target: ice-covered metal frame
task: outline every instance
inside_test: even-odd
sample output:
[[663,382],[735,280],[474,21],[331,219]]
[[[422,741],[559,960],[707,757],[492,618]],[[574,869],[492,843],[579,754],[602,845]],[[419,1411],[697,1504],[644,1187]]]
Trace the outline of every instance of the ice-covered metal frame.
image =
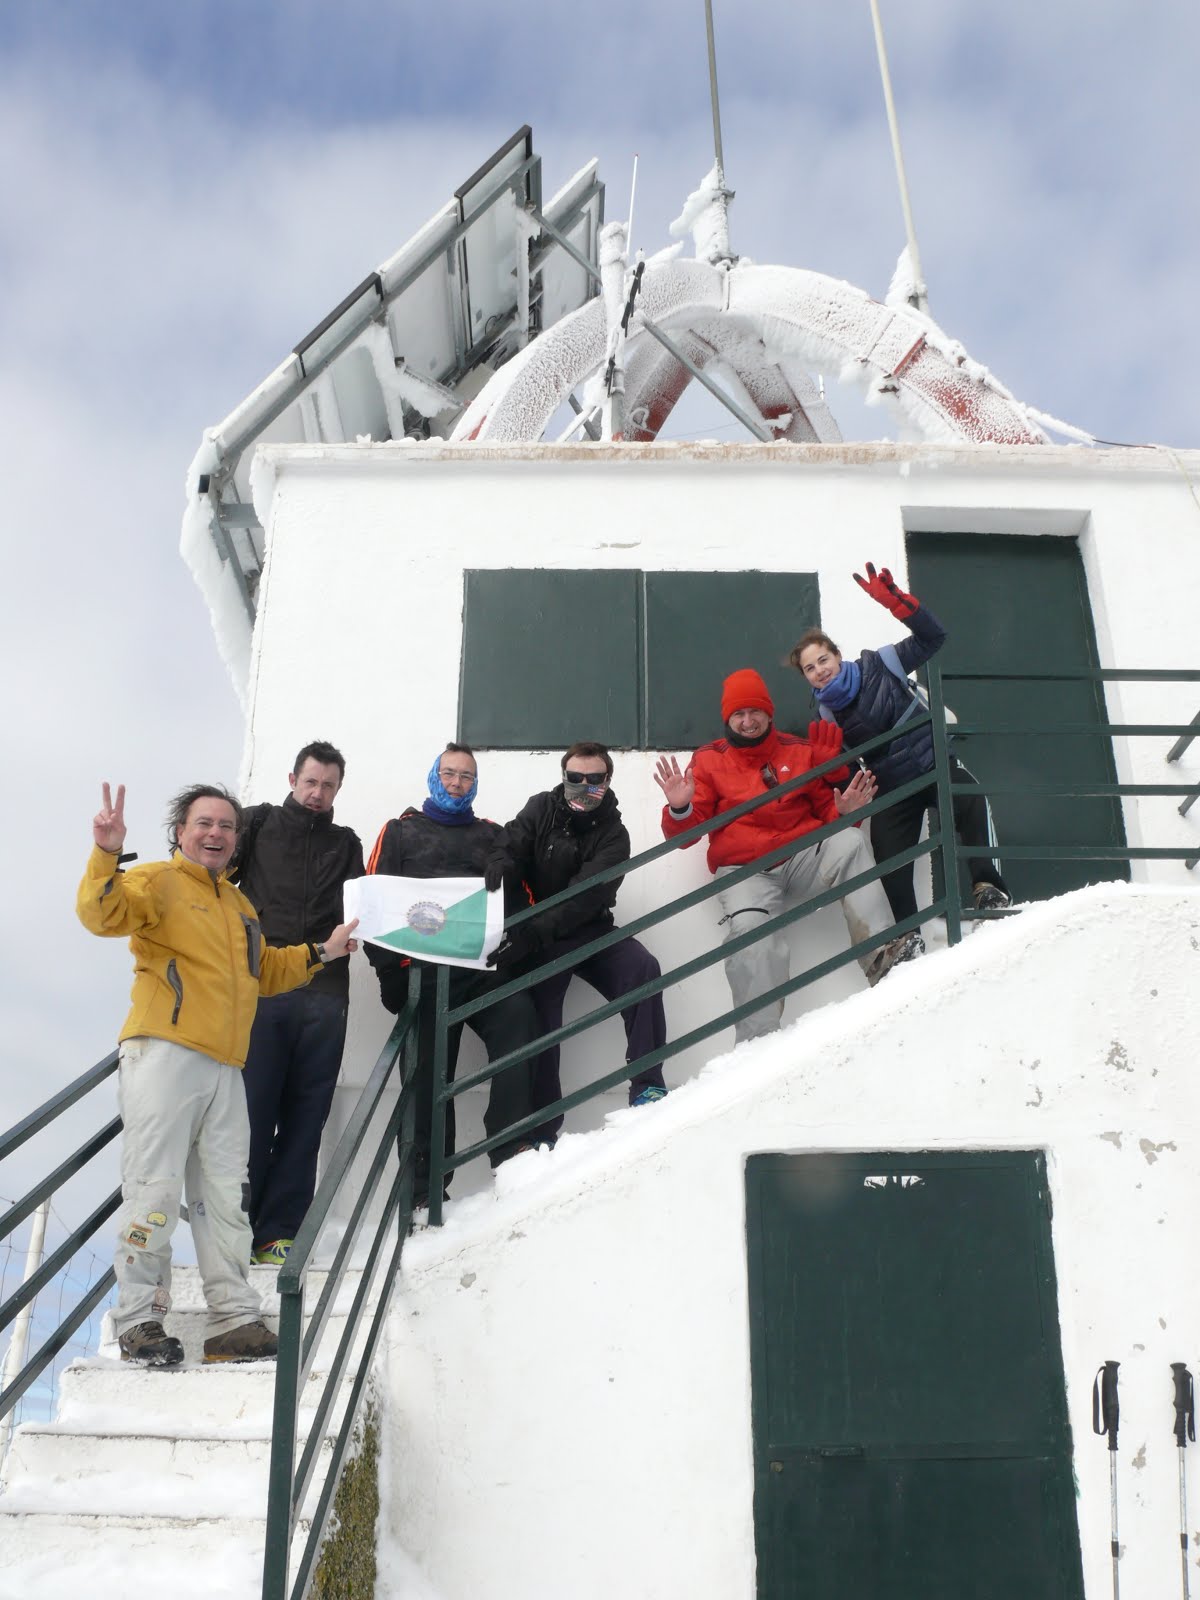
[[382,441],[446,430],[488,373],[501,366],[543,329],[582,306],[595,293],[590,268],[596,261],[605,192],[592,160],[543,207],[551,230],[539,238],[529,216],[542,214],[541,163],[526,124],[495,152],[403,248],[359,284],[227,418],[207,431],[189,475],[190,518],[198,501],[222,563],[228,562],[250,619],[263,556],[263,532],[250,501],[249,468],[254,445],[261,441],[341,442],[365,436]]
[[[705,368],[718,369],[732,394],[734,412],[759,439],[836,443],[842,436],[810,372],[820,371],[858,378],[869,393],[894,404],[921,434],[935,440],[1027,444],[1046,442],[1046,434],[1005,388],[925,315],[905,305],[878,302],[850,284],[811,271],[743,262],[728,264],[666,256],[648,261],[630,323],[625,369],[625,440],[634,442],[654,440],[693,376],[705,381]],[[602,301],[593,300],[546,331],[490,380],[455,426],[452,439],[494,442],[539,440],[560,406],[604,367],[608,335]]]

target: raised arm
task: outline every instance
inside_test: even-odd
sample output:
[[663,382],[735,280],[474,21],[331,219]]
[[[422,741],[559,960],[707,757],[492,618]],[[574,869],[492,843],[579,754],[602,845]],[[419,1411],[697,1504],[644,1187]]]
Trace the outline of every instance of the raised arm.
[[913,595],[900,590],[887,567],[878,570],[868,561],[865,577],[857,573],[853,574],[856,583],[873,599],[886,609],[910,630],[910,637],[897,641],[895,649],[904,672],[910,672],[933,656],[945,642],[946,632],[937,618]]
[[[681,772],[676,758],[659,757],[654,775],[655,781],[663,792],[666,802],[660,820],[665,838],[671,838],[711,819],[718,808],[718,796],[703,769],[697,770],[696,758]],[[691,841],[684,849],[699,841]]]
[[97,935],[113,937],[128,936],[157,922],[157,911],[150,885],[137,874],[132,880],[118,866],[126,834],[124,814],[125,786],[118,785],[115,803],[112,797],[110,784],[102,784],[102,804],[92,823],[94,846],[77,893],[77,914],[84,927]]

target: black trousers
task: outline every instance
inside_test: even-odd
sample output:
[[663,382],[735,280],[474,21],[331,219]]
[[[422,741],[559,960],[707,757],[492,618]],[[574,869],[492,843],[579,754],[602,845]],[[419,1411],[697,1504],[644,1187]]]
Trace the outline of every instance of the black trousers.
[[244,1076],[250,1130],[249,1179],[249,1213],[255,1250],[280,1239],[294,1239],[314,1196],[320,1141],[339,1073],[346,1031],[347,1000],[339,994],[301,989],[260,1000],[253,1023]]
[[[422,1204],[428,1193],[431,1141],[436,1013],[435,1006],[437,967],[431,963],[413,963],[421,968],[417,1072],[415,1090],[415,1199]],[[485,1046],[489,1062],[533,1042],[539,1034],[536,1011],[527,990],[507,998],[449,1029],[447,1041],[447,1079],[454,1080],[463,1026],[469,1026]],[[488,1107],[483,1118],[488,1138],[528,1116],[533,1108],[531,1092],[533,1065],[532,1057],[491,1078]],[[450,968],[448,1005],[455,1008],[501,986],[508,978],[470,969]],[[528,1133],[489,1151],[490,1162],[495,1168],[531,1137]],[[453,1154],[455,1147],[455,1101],[446,1102],[445,1155]]]
[[[919,838],[925,812],[937,815],[937,787],[932,783],[928,786],[871,818],[871,841],[876,861],[880,863],[890,856],[915,844]],[[982,794],[960,794],[953,797],[953,827],[964,846],[989,844],[986,799]],[[895,920],[899,921],[914,914],[917,910],[914,882],[914,863],[910,862],[896,871],[884,875],[881,881]],[[986,883],[1008,892],[993,859],[979,855],[968,860],[973,883]],[[975,782],[973,775],[956,759],[951,759],[951,777],[953,782]]]
[[[574,968],[538,984],[532,992],[539,1023],[539,1033],[546,1033],[562,1025],[564,999],[572,977],[579,976],[607,1000],[614,1000],[662,974],[656,958],[636,939],[628,938],[592,956]],[[666,1024],[662,996],[658,993],[621,1012],[627,1039],[626,1061],[634,1060],[666,1045]],[[560,1048],[555,1044],[536,1058],[533,1087],[533,1105],[537,1110],[561,1098]],[[592,940],[605,930],[591,930],[557,941],[539,953],[538,964],[545,964]],[[661,1065],[655,1064],[630,1079],[629,1100],[647,1086],[665,1088]],[[554,1138],[563,1124],[559,1114],[537,1130],[541,1137]]]

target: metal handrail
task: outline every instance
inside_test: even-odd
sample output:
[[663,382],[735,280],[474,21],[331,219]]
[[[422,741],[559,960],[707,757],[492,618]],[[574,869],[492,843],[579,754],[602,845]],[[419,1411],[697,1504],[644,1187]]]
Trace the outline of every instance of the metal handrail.
[[[411,1225],[413,1202],[416,1053],[420,972],[410,969],[408,998],[373,1068],[277,1279],[280,1309],[262,1588],[263,1600],[301,1600],[308,1591],[343,1466],[358,1424],[370,1369],[385,1321],[403,1245]],[[301,1390],[310,1382],[316,1354],[368,1210],[396,1143],[401,1155],[370,1242],[346,1325],[316,1396],[305,1396],[314,1413],[302,1440],[299,1436]],[[350,1188],[355,1160],[364,1148],[377,1108],[400,1071],[401,1089],[374,1148],[306,1333],[303,1303],[314,1255],[335,1204]],[[293,1540],[305,1517],[305,1503],[355,1342],[367,1318],[380,1262],[387,1255],[387,1266],[372,1314],[365,1342],[293,1574],[291,1560]]]
[[[110,1266],[67,1311],[38,1350],[27,1359],[0,1394],[0,1419],[5,1419],[115,1285],[115,1273]],[[118,1209],[121,1194],[117,1189],[97,1206],[0,1306],[0,1331],[4,1330],[71,1261]],[[49,1200],[119,1134],[122,1119],[113,1117],[0,1216],[0,1240],[4,1239]],[[0,1135],[0,1160],[7,1158],[117,1071],[118,1054],[115,1050]]]
[[0,1136],[0,1161],[4,1160],[30,1138],[118,1069],[120,1055],[114,1050],[93,1067],[69,1084]]
[[[947,676],[955,681],[1106,682],[1200,681],[1200,670],[1092,669],[1071,673],[942,674],[932,661],[928,665],[930,709],[908,719],[906,732],[932,723],[935,768],[856,811],[581,946],[454,1008],[449,1005],[449,969],[438,968],[435,986],[436,1020],[430,1186],[430,1224],[442,1222],[443,1177],[473,1158],[528,1134],[550,1119],[725,1028],[773,1000],[781,999],[934,916],[945,916],[949,944],[961,940],[963,920],[997,915],[963,911],[950,888],[918,915],[797,975],[755,1002],[728,1011],[686,1036],[596,1080],[504,1129],[446,1157],[444,1153],[445,1107],[458,1095],[705,969],[920,855],[940,855],[943,885],[957,885],[959,860],[967,855],[1027,859],[1126,860],[1196,860],[1186,849],[1121,845],[959,845],[953,827],[932,829],[925,844],[899,854],[853,880],[763,922],[758,927],[699,956],[453,1082],[447,1082],[448,1031],[499,1001],[580,965],[596,953],[699,904],[842,829],[856,825],[934,782],[940,795],[939,815],[951,815],[953,796],[964,793],[1034,793],[1075,799],[1189,795],[1188,785],[1108,784],[1013,786],[953,781],[950,739],[975,734],[1086,734],[1100,737],[1172,735],[1189,731],[1174,724],[970,725],[946,722],[942,684]],[[821,776],[890,744],[894,732],[889,730],[807,772],[506,919],[509,929],[604,883],[622,878]]]

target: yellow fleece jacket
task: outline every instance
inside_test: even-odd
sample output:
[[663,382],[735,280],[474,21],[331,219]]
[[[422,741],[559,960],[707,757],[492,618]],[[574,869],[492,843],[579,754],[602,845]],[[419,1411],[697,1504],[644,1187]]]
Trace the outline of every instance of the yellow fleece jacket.
[[131,1007],[119,1039],[147,1036],[170,1040],[230,1065],[243,1066],[259,996],[275,995],[304,985],[321,964],[310,945],[271,948],[264,943],[256,910],[235,886],[176,852],[171,859],[120,871],[116,854],[95,847],[78,890],[77,913],[85,928],[99,936],[128,937],[135,964]]

